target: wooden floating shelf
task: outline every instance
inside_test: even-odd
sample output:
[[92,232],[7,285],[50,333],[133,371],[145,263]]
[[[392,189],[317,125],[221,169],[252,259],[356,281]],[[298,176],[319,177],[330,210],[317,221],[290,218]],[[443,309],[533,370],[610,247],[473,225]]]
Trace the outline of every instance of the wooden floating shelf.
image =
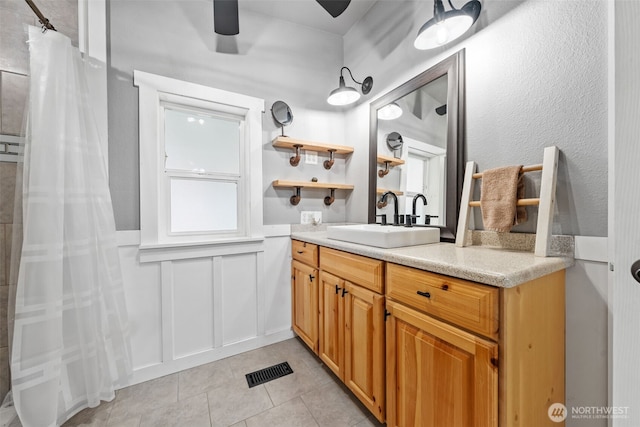
[[331,205],[335,199],[335,190],[351,190],[355,187],[351,184],[331,183],[326,183],[307,181],[279,180],[273,180],[272,186],[274,187],[295,188],[294,194],[290,199],[291,205],[296,205],[300,202],[301,198],[300,192],[301,188],[307,188],[326,189],[330,190],[330,195],[324,198],[325,205]]
[[347,190],[351,190],[355,187],[349,184],[333,183],[326,183],[307,181],[280,180],[274,180],[272,185],[275,187],[282,187],[293,188],[297,187],[304,188],[336,189]]
[[292,149],[298,148],[310,151],[323,152],[328,152],[333,149],[336,154],[350,154],[354,151],[353,147],[308,141],[296,139],[288,137],[278,136],[273,140],[272,145],[279,148],[288,148]]
[[380,164],[387,164],[390,166],[396,166],[404,164],[405,162],[404,160],[393,157],[381,155],[377,155],[377,163]]
[[392,191],[396,196],[400,196],[404,194],[402,191],[392,190],[385,189],[381,188],[379,188],[375,191],[380,195],[385,193],[388,191]]
[[401,165],[405,163],[404,160],[393,157],[386,156],[382,155],[377,155],[377,164],[385,164],[385,169],[378,170],[378,176],[383,179],[390,171],[389,167]]

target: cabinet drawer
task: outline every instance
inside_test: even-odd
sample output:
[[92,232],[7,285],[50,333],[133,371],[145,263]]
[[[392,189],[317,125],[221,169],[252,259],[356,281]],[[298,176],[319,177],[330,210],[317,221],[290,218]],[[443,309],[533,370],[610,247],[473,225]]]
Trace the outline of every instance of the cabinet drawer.
[[381,294],[384,293],[384,262],[382,261],[348,253],[325,247],[321,247],[320,252],[320,269],[330,272],[346,280]]
[[498,339],[499,315],[499,288],[479,284],[403,266],[387,263],[387,297],[462,327],[494,339]]
[[318,263],[318,246],[314,244],[309,243],[296,240],[292,240],[292,258],[299,261],[312,266],[317,267]]

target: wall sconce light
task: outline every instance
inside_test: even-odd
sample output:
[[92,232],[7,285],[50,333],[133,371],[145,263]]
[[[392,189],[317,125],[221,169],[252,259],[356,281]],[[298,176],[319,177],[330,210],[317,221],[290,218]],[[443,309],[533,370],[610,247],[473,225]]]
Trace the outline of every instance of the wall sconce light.
[[377,115],[378,119],[383,120],[393,120],[398,118],[402,115],[403,111],[401,107],[397,103],[393,102],[386,105],[378,110]]
[[445,12],[442,0],[434,0],[434,16],[423,25],[420,29],[414,43],[414,47],[421,50],[431,49],[445,44],[456,39],[466,32],[476,21],[481,11],[481,3],[477,0],[472,0],[467,3],[460,9],[456,9],[452,4],[450,0],[448,2],[452,10]]
[[359,82],[354,79],[349,67],[342,67],[340,72],[339,83],[339,87],[331,91],[327,100],[329,104],[338,106],[347,105],[356,102],[360,97],[360,93],[355,88],[346,86],[344,78],[342,74],[345,69],[348,71],[351,78],[355,83],[361,86],[361,90],[364,95],[369,93],[373,84],[373,79],[369,76],[364,79],[363,82]]

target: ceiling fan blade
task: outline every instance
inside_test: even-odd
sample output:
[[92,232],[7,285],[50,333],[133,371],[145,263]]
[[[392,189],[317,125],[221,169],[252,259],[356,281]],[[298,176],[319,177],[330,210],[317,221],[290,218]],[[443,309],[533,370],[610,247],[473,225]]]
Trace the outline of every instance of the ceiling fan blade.
[[214,32],[221,35],[235,35],[239,34],[238,2],[238,0],[213,0],[214,18]]
[[335,18],[342,14],[346,10],[349,5],[351,0],[316,0],[331,16]]

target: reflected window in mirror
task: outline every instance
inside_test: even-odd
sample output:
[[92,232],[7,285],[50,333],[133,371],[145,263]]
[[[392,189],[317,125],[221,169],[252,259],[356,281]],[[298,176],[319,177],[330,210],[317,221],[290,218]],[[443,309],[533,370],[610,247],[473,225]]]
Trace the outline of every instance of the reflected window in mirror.
[[[405,168],[406,180],[404,195],[405,201],[405,211],[417,215],[414,220],[417,225],[428,225],[439,226],[444,225],[445,212],[444,197],[444,179],[446,168],[446,151],[442,148],[431,146],[418,142],[413,146],[409,146]],[[413,200],[420,194],[424,195],[424,199]]]

